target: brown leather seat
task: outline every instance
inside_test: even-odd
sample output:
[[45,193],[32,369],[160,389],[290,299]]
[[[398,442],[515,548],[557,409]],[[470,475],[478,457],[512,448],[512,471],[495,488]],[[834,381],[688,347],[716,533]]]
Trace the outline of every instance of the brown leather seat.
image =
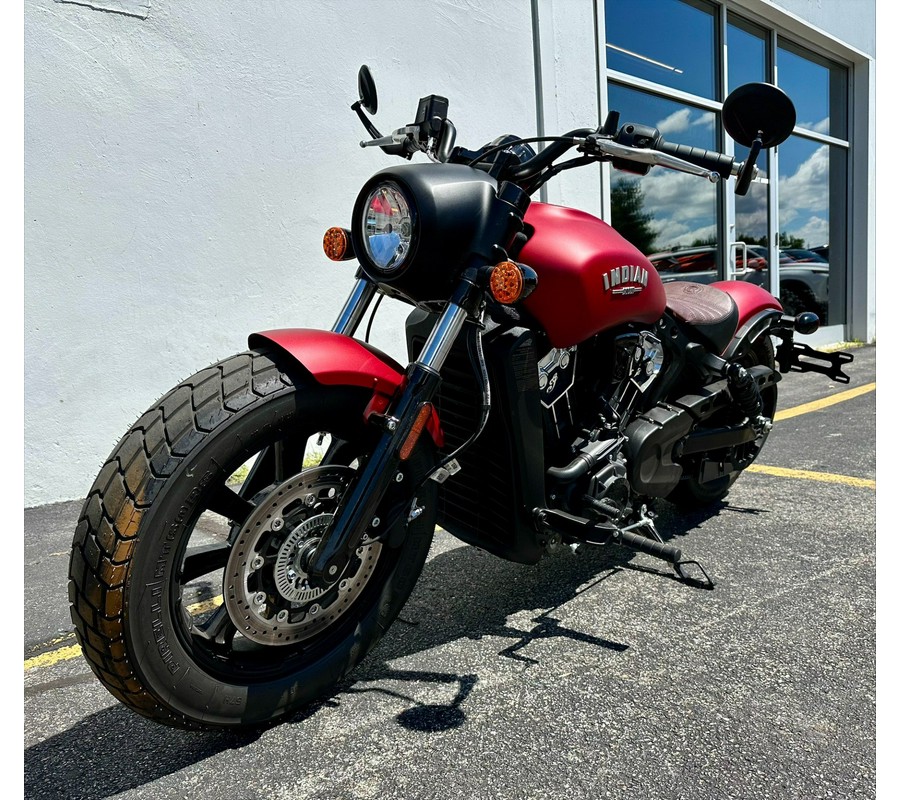
[[686,281],[673,281],[664,284],[668,309],[674,317],[682,323],[691,337],[710,348],[717,354],[723,352],[737,330],[739,315],[737,306],[729,294],[712,286]]

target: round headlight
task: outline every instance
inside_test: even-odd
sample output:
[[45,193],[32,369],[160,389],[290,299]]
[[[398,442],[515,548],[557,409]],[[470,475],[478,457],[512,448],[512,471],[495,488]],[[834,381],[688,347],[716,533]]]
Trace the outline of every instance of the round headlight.
[[388,275],[400,269],[409,257],[411,250],[414,223],[413,212],[402,190],[395,183],[385,182],[377,186],[369,195],[364,206],[363,231],[363,241],[366,254],[376,268],[381,272]]

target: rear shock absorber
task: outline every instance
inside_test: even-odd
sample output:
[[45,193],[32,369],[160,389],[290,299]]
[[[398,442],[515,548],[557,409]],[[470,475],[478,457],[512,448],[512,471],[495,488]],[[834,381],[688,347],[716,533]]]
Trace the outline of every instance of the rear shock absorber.
[[763,404],[761,394],[758,386],[752,375],[740,364],[733,363],[728,366],[726,374],[730,393],[735,403],[747,417],[753,427],[760,432],[771,429],[772,421],[763,415]]

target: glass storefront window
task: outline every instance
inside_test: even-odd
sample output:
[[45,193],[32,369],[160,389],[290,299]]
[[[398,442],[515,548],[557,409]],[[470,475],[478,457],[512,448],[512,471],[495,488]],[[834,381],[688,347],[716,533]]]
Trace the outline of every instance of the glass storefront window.
[[767,37],[763,30],[730,14],[727,29],[727,50],[728,88],[729,92],[742,85],[753,82],[765,82],[767,78]]
[[715,98],[717,93],[716,46],[716,7],[700,0],[605,0],[605,10],[607,63],[609,68],[703,97]]
[[847,72],[844,68],[826,61],[790,43],[782,42],[777,50],[778,84],[791,98],[797,110],[797,125],[810,131],[847,139]]
[[[646,177],[638,177],[622,171],[613,170],[612,197],[612,222],[617,229],[656,264],[664,280],[680,279],[707,282],[717,280],[718,259],[717,186],[694,176],[654,166]],[[622,124],[630,122],[652,125],[669,141],[707,149],[716,149],[716,115],[712,112],[610,83],[609,90],[610,109],[620,111]]]
[[846,266],[845,222],[847,209],[847,187],[846,183],[847,151],[843,148],[807,139],[794,135],[779,147],[779,205],[780,295],[788,313],[810,310],[818,314],[824,324],[844,323],[846,316],[845,290]]
[[[789,313],[813,309],[827,325],[843,324],[847,318],[848,110],[849,69],[709,0],[602,0],[606,25],[605,57],[612,76],[607,86],[610,109],[621,112],[621,121],[657,126],[667,140],[720,151],[726,138],[717,112],[671,96],[675,91],[718,102],[739,86],[753,82],[776,82],[796,104],[798,132],[776,150],[759,154],[760,181],[754,182],[746,196],[734,197],[733,218],[723,192],[733,192],[733,181],[715,186],[689,175],[654,167],[644,178],[613,169],[611,222],[655,263],[664,280],[691,280],[707,283],[729,276],[766,286],[780,295]],[[778,259],[780,286],[771,286],[771,259]],[[748,148],[733,144],[736,161],[747,158]],[[719,32],[719,14],[725,15],[724,42]],[[773,172],[777,174],[778,185],[768,183]],[[778,231],[778,242],[770,241],[773,229]],[[652,91],[638,82],[654,83]],[[746,250],[731,243],[745,242]],[[770,202],[778,194],[778,208]]]

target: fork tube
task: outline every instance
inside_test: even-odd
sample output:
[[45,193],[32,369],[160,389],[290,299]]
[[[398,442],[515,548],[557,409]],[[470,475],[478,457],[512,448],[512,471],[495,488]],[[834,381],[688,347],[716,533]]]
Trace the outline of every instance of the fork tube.
[[365,530],[372,525],[379,505],[389,485],[393,482],[400,465],[399,451],[410,432],[421,405],[431,401],[440,383],[440,370],[469,313],[461,304],[450,302],[442,313],[418,359],[407,367],[404,389],[395,397],[384,418],[381,438],[339,506],[330,528],[308,559],[304,568],[313,586],[324,588],[334,583],[343,573]]
[[349,297],[332,329],[333,332],[353,337],[377,290],[376,284],[364,278],[358,278]]
[[467,311],[461,306],[451,302],[447,306],[433,329],[416,362],[434,371],[440,371],[468,315]]

